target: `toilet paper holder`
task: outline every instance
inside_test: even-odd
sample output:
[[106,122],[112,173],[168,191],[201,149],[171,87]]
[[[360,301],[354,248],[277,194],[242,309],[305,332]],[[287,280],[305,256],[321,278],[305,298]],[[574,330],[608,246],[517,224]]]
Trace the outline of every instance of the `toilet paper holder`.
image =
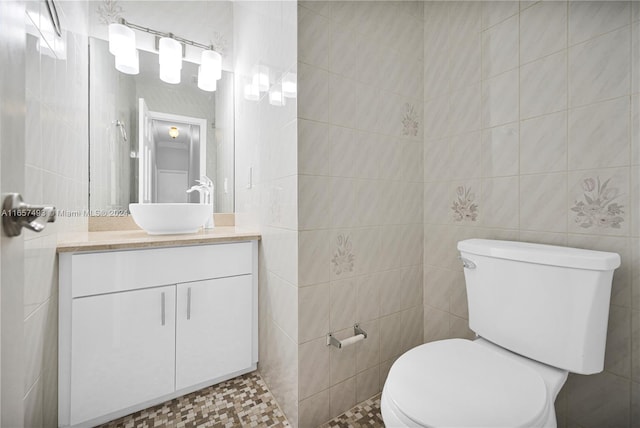
[[359,327],[358,323],[353,325],[354,331],[354,336],[341,340],[337,339],[332,333],[327,333],[327,341],[326,345],[328,346],[332,345],[340,349],[344,347],[349,346],[367,338],[367,333]]

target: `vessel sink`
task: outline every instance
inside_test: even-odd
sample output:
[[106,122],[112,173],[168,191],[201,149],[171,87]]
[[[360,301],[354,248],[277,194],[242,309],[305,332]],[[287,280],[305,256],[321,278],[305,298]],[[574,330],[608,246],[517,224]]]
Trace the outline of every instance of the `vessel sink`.
[[196,233],[212,214],[212,206],[208,204],[188,203],[131,203],[129,207],[133,219],[137,225],[151,235],[177,234]]

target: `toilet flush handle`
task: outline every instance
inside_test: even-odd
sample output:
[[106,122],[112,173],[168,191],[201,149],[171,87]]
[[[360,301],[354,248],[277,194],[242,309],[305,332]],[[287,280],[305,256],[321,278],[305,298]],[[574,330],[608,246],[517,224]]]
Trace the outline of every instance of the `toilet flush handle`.
[[464,268],[470,269],[474,269],[476,268],[476,264],[472,261],[461,256],[459,258],[462,262]]

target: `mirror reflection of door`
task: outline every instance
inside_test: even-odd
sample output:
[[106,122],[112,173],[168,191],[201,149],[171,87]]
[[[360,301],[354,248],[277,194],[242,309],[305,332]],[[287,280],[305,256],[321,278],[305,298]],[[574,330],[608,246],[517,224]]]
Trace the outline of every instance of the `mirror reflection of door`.
[[206,142],[206,138],[207,120],[203,119],[158,112],[149,111],[144,100],[140,97],[139,102],[139,187],[139,201],[146,203],[200,203],[198,192],[186,193],[202,175],[206,175]]

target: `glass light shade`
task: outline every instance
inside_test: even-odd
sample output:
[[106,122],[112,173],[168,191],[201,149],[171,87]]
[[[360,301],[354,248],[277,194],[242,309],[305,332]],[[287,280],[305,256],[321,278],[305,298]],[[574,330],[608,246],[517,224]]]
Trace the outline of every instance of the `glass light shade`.
[[253,78],[253,85],[257,87],[259,91],[264,92],[269,90],[269,70],[267,66],[262,65],[254,67]]
[[202,72],[207,74],[211,74],[215,80],[219,80],[222,75],[222,59],[221,55],[217,52],[210,50],[204,50],[201,55],[201,68]]
[[179,131],[177,127],[173,126],[169,128],[169,136],[174,139],[176,139],[179,135]]
[[197,86],[202,90],[210,92],[216,91],[216,86],[217,80],[215,79],[213,74],[206,72],[206,69],[201,65],[198,69],[198,81]]
[[282,83],[282,90],[285,97],[291,98],[295,98],[297,95],[297,74],[293,73],[287,73],[283,76]]
[[282,87],[280,84],[276,84],[278,85],[275,85],[269,89],[269,102],[271,105],[278,106],[284,106],[285,104],[285,99],[282,91]]
[[132,53],[128,53],[115,56],[115,68],[119,71],[126,74],[135,75],[139,74],[139,54],[137,50]]
[[244,89],[244,98],[247,100],[254,101],[258,101],[260,97],[260,93],[258,88],[252,83],[246,83]]
[[165,37],[159,39],[159,63],[161,67],[165,65],[172,69],[176,69],[180,70],[182,67],[182,45],[174,39]]
[[181,70],[178,68],[172,68],[168,66],[160,64],[160,69],[159,76],[162,81],[172,84],[176,84],[180,83],[181,77]]
[[136,49],[136,43],[135,34],[133,30],[121,24],[111,24],[108,26],[109,46],[109,52],[115,56],[131,53]]

